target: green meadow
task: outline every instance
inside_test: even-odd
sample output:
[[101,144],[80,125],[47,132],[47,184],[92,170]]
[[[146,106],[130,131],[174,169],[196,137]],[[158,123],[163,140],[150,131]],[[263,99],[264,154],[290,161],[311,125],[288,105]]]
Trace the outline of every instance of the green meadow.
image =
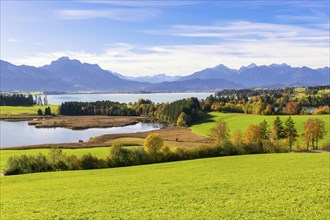
[[[204,119],[197,123],[191,126],[192,131],[198,134],[204,135],[208,135],[211,128],[214,127],[215,123],[220,120],[227,121],[230,132],[237,130],[241,130],[243,133],[247,129],[249,125],[254,124],[259,124],[265,119],[270,126],[274,121],[277,116],[272,115],[270,116],[262,115],[242,114],[224,113],[214,112],[210,112]],[[326,129],[328,133],[324,139],[320,141],[320,145],[326,142],[329,142],[330,128],[330,115],[293,115],[292,118],[295,122],[295,126],[300,136],[304,129],[304,123],[310,118],[317,118],[322,119],[325,123]],[[280,117],[284,124],[285,120],[290,116],[285,115],[281,115]],[[297,139],[301,142],[303,140],[300,138]]]
[[0,115],[22,115],[26,114],[30,115],[32,114],[36,115],[38,110],[39,109],[41,109],[44,113],[45,108],[49,106],[51,108],[51,112],[54,114],[57,114],[58,112],[59,106],[57,105],[35,105],[33,106],[0,106]]
[[328,219],[330,214],[329,207],[329,178],[330,168],[329,153],[290,153],[286,154],[268,154],[235,156],[203,159],[139,166],[107,169],[40,173],[1,177],[1,219],[151,219],[296,219]]

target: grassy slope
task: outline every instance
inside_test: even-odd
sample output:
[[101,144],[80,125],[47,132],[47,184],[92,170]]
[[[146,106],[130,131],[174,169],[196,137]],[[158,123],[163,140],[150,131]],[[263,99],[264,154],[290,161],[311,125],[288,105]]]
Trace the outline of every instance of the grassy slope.
[[[0,115],[17,115],[28,114],[32,114],[36,115],[39,108],[44,112],[46,106],[34,105],[36,106],[0,106]],[[59,106],[57,105],[48,105],[51,107],[51,111],[53,114],[57,114]]]
[[243,218],[254,219],[268,219],[272,218],[285,219],[326,219],[330,216],[329,207],[329,153],[320,154],[272,154],[239,156],[205,159],[150,165],[122,168],[82,171],[55,172],[1,177],[1,218],[6,219],[31,219],[35,218],[50,219],[57,218],[108,219],[112,218],[137,219],[239,219]]
[[[268,124],[272,124],[277,116],[254,115],[248,114],[234,114],[226,113],[212,112],[208,114],[208,117],[203,120],[199,123],[191,126],[192,131],[198,134],[204,135],[208,135],[210,129],[214,126],[215,122],[221,120],[225,120],[228,124],[230,131],[232,132],[236,130],[241,130],[243,133],[247,129],[250,124],[258,124],[264,120],[268,121]],[[299,134],[303,132],[304,123],[309,119],[307,118],[315,117],[319,118],[325,121],[328,134],[324,140],[320,141],[320,144],[326,142],[326,138],[329,142],[330,124],[330,115],[296,115],[291,117],[296,123],[296,127]],[[280,116],[280,117],[283,122],[290,116]],[[300,137],[298,141],[301,141]]]

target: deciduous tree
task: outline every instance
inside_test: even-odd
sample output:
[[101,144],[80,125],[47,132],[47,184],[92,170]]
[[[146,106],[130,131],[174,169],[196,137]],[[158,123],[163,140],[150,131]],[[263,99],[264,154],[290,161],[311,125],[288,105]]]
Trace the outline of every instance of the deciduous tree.
[[227,123],[223,120],[221,120],[216,123],[215,127],[213,127],[210,131],[210,136],[214,143],[217,144],[222,144],[225,140],[229,138],[229,131]]
[[255,143],[261,143],[262,136],[263,130],[261,126],[259,125],[249,125],[249,126],[244,135],[244,141],[246,144]]
[[157,133],[153,133],[149,135],[148,135],[144,142],[144,148],[146,152],[151,154],[155,154],[159,152],[161,152],[160,151],[164,145],[164,143],[163,139],[161,135]]

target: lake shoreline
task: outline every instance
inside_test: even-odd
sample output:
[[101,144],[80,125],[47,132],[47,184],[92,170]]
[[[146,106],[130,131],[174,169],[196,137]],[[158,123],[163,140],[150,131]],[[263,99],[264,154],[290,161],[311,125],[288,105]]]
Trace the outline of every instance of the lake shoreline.
[[[139,132],[127,133],[123,133],[105,134],[96,136],[91,138],[85,142],[76,142],[60,143],[42,144],[26,145],[7,147],[0,148],[0,150],[17,150],[40,149],[48,149],[53,148],[70,149],[89,148],[104,147],[110,147],[114,143],[118,143],[124,146],[143,146],[143,141],[149,134],[154,133],[158,133],[163,136],[164,141],[183,147],[194,147],[205,144],[209,144],[209,138],[207,137],[192,133],[189,128],[185,128],[173,126],[169,126],[155,130]],[[140,141],[132,140],[134,141],[120,141],[124,138],[140,139]]]
[[140,122],[149,122],[147,118],[139,116],[64,116],[60,115],[50,118],[40,118],[28,121],[28,125],[36,126],[34,127],[39,128],[67,128],[73,130],[82,130],[92,128],[102,128],[121,127],[130,125],[134,125]]

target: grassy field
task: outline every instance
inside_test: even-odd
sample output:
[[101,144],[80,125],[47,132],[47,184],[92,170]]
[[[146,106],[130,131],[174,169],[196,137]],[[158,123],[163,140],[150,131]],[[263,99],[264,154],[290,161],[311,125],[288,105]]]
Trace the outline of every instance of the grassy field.
[[[258,124],[265,120],[271,125],[277,116],[254,115],[248,114],[234,114],[226,113],[212,112],[207,115],[209,116],[205,118],[197,124],[191,126],[192,132],[203,135],[208,135],[211,128],[214,127],[216,121],[225,120],[228,124],[231,133],[236,130],[241,130],[243,133],[247,129],[250,124]],[[295,125],[298,132],[300,135],[303,131],[304,127],[304,123],[310,118],[314,117],[319,118],[325,121],[327,133],[326,138],[320,141],[320,144],[324,143],[329,140],[330,128],[330,115],[295,115],[291,117],[295,121]],[[290,116],[280,116],[280,117],[283,122]],[[300,137],[298,141],[302,141]]]
[[[42,105],[37,105],[33,106],[0,106],[0,115],[23,115],[27,114],[28,115],[32,114],[36,115],[39,108],[44,112],[46,106]],[[51,107],[51,111],[53,114],[57,114],[59,106],[57,105],[47,105]]]
[[292,154],[271,154],[236,156],[194,160],[141,166],[108,169],[42,173],[1,177],[1,219],[139,219],[274,219],[328,219],[330,214],[329,207],[329,153]]

